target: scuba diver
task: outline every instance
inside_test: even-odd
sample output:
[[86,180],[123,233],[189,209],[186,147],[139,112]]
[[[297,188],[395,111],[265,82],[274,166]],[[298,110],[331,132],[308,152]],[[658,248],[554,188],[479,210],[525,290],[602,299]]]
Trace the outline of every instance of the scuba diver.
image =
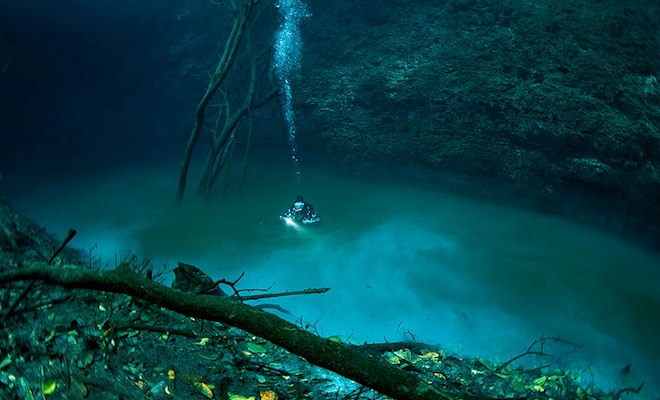
[[287,221],[287,220],[299,223],[306,224],[314,224],[320,222],[321,219],[315,211],[313,207],[310,203],[306,203],[302,195],[298,195],[288,211],[286,211],[279,219]]

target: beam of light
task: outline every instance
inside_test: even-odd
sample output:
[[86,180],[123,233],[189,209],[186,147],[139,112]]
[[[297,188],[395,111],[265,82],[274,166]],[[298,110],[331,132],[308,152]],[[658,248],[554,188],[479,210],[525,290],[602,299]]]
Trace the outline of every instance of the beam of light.
[[284,218],[284,220],[287,226],[289,226],[295,229],[296,231],[301,232],[303,231],[303,228],[294,220],[291,218],[288,217]]

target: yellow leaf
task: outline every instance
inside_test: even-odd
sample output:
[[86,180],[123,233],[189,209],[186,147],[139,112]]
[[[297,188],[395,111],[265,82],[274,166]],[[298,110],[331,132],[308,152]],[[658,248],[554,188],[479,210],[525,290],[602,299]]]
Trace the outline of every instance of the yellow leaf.
[[174,380],[176,376],[176,374],[174,370],[170,369],[167,374],[169,379],[172,380]]
[[255,400],[255,396],[248,397],[242,396],[237,394],[229,393],[229,400]]
[[445,375],[439,372],[435,372],[434,375],[435,376],[438,378],[446,380],[448,378]]
[[209,399],[212,399],[214,396],[212,390],[203,382],[198,382],[194,384],[194,387],[202,394]]
[[538,385],[535,385],[531,388],[534,390],[538,392],[544,392],[545,390],[542,386]]
[[395,355],[391,356],[388,361],[391,364],[396,365],[400,364],[401,361],[399,357]]
[[401,349],[394,352],[395,355],[402,359],[404,359],[410,361],[412,358],[412,354],[410,350],[406,348],[402,349]]
[[437,362],[438,361],[440,357],[439,353],[431,351],[423,355],[422,358],[429,359],[430,359]]
[[44,395],[48,395],[52,394],[55,390],[57,386],[57,383],[54,381],[47,381],[43,383],[42,391]]
[[211,339],[207,338],[201,338],[199,342],[195,343],[195,345],[202,346],[206,345],[209,341]]
[[260,400],[278,400],[278,396],[275,391],[271,390],[268,390],[260,392]]

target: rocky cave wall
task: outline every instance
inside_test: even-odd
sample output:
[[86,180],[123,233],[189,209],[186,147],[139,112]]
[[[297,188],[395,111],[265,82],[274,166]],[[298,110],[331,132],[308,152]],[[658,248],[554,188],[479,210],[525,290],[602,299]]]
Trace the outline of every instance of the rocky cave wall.
[[450,0],[445,2],[396,0],[364,2],[309,2],[315,17],[305,25],[305,63],[297,94],[301,137],[304,146],[321,148],[353,173],[388,177],[403,169],[408,178],[493,199],[550,211],[629,233],[634,232],[644,241],[660,247],[660,132],[660,44],[660,5],[651,2],[579,1]]

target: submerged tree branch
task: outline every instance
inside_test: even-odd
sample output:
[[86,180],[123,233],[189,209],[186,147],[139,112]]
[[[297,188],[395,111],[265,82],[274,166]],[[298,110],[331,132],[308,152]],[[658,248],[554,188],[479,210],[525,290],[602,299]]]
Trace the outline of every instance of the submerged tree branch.
[[195,122],[186,147],[180,173],[176,197],[177,202],[181,202],[184,194],[187,182],[187,176],[192,156],[193,151],[196,146],[204,121],[206,108],[216,92],[227,76],[233,64],[250,15],[257,0],[250,0],[241,7],[236,6],[236,13],[232,29],[226,41],[223,53],[210,80],[209,84],[196,109],[195,118]]
[[[517,355],[506,361],[496,368],[494,372],[500,372],[509,365],[522,358],[528,356],[538,356],[542,357],[555,358],[555,356],[545,351],[545,347],[546,343],[551,342],[563,344],[570,346],[575,350],[578,350],[581,346],[573,342],[555,337],[542,337],[533,341],[525,352]],[[533,349],[538,346],[538,351]]]
[[312,364],[325,368],[396,399],[445,400],[455,400],[449,395],[444,393],[411,374],[357,349],[319,337],[294,325],[276,316],[245,304],[235,299],[193,294],[169,288],[138,275],[125,262],[112,271],[101,271],[73,265],[65,265],[61,267],[51,267],[44,263],[35,263],[30,266],[0,273],[0,285],[16,281],[39,280],[71,288],[87,289],[126,294],[191,317],[210,320],[228,324],[265,339],[281,347],[304,358]]
[[278,293],[267,293],[255,295],[244,296],[240,296],[240,299],[243,301],[255,300],[269,298],[281,297],[299,295],[318,294],[322,294],[327,292],[332,288],[311,288],[297,291],[289,291]]

